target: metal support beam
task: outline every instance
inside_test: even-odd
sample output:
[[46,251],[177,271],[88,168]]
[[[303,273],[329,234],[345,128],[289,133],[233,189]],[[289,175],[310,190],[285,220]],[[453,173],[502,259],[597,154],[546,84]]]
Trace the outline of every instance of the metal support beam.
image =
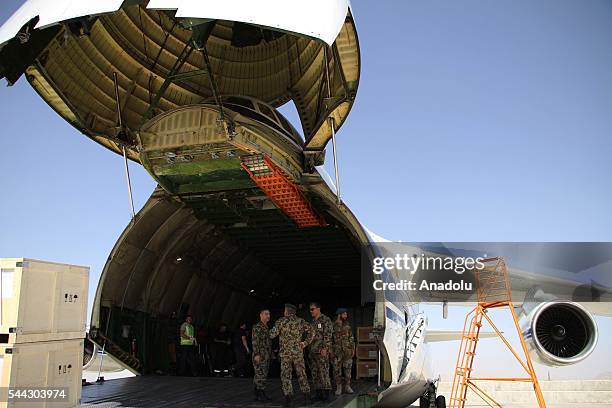
[[212,96],[214,97],[216,105],[219,107],[221,120],[224,124],[227,132],[227,126],[219,91],[212,69],[208,52],[207,53],[206,43],[216,24],[216,21],[212,21],[205,24],[196,25],[196,26],[192,28],[193,33],[192,36],[192,43],[194,48],[198,50],[202,54],[204,65],[204,71],[206,71],[208,75]]
[[234,124],[229,120],[225,114],[224,109],[221,98],[211,65],[208,53],[205,45],[203,45],[198,49],[202,54],[210,83],[211,91],[215,100],[215,104],[218,106],[220,119],[227,137],[228,139],[232,139],[234,135]]
[[193,32],[191,41],[187,43],[173,65],[163,83],[156,93],[154,97],[142,118],[141,122],[141,126],[153,117],[156,108],[167,90],[173,82],[178,81],[205,74],[210,74],[210,67],[208,63],[206,69],[196,70],[182,73],[179,72],[194,50],[199,50],[203,47],[211,33],[216,23],[213,21],[208,23],[199,25],[191,28]]
[[141,125],[143,124],[151,118],[161,99],[173,81],[173,76],[177,74],[180,70],[193,51],[195,49],[188,43],[183,49],[181,53],[175,62],[168,75],[164,81],[162,85],[156,93],[151,103],[144,114],[142,118]]
[[215,102],[218,106],[220,110],[220,114],[221,120],[225,121],[225,117],[222,104],[219,93],[217,85],[212,69],[209,56],[205,44],[199,50],[202,54],[204,61],[206,69],[209,74],[209,78],[211,89]]
[[206,69],[201,69],[199,70],[195,70],[182,73],[179,73],[169,77],[172,81],[179,81],[199,76],[208,74],[208,70]]
[[[340,189],[340,179],[338,162],[337,157],[337,150],[335,128],[335,123],[334,119],[331,115],[328,120],[329,120],[329,124],[332,135],[332,142],[333,156],[336,188],[337,204],[340,205],[342,204]],[[327,96],[326,111],[330,110],[328,104],[332,96],[331,91],[331,87],[329,69],[328,48],[329,47],[325,46],[324,51],[325,75],[327,86]]]
[[336,134],[335,129],[334,118],[330,117],[329,119],[332,136],[332,141],[333,157],[335,176],[336,191],[337,199],[337,204],[340,205],[342,204],[340,188],[340,179],[338,162],[337,157]]
[[[124,165],[127,184],[129,201],[131,212],[131,217],[133,221],[135,217],[135,211],[133,201],[131,181],[129,172],[129,168],[126,149],[125,145],[122,145],[122,150],[124,161]],[[120,99],[119,94],[118,77],[117,72],[114,72],[113,75],[115,90],[116,103],[118,127],[119,131],[119,139],[125,139],[120,136],[125,136],[122,119]]]
[[130,178],[128,161],[125,146],[122,146],[124,161],[125,172],[127,184],[129,201],[131,212],[131,216],[133,221],[135,217],[135,212],[132,193],[131,179]]

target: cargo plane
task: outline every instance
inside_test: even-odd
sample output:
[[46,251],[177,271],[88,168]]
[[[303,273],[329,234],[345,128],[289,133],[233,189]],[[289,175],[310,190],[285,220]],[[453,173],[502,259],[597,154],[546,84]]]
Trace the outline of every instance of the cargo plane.
[[[164,366],[165,345],[163,341],[171,312],[192,313],[211,325],[252,319],[255,308],[294,299],[319,299],[324,305],[361,307],[360,285],[361,251],[383,240],[366,229],[340,197],[335,137],[347,118],[356,98],[360,75],[360,51],[353,10],[347,0],[268,1],[228,0],[100,0],[93,2],[27,0],[0,29],[0,75],[11,84],[23,77],[52,109],[86,137],[126,159],[143,166],[158,185],[142,209],[136,212],[110,253],[99,282],[92,309],[90,339],[133,373],[146,376]],[[435,374],[428,368],[427,342],[458,339],[457,335],[429,330],[426,317],[407,299],[388,299],[384,292],[377,292],[372,316],[360,324],[374,326],[380,354],[378,406],[403,407],[435,391]],[[563,316],[586,337],[572,357],[562,357],[533,337],[534,352],[550,364],[571,364],[587,357],[596,343],[597,329],[590,312],[579,304],[564,300],[545,300],[527,318],[532,324],[561,325],[565,322],[538,320],[543,311],[562,307],[573,312]],[[292,102],[299,116],[301,130],[297,130],[277,108]],[[327,144],[331,144],[336,173],[334,182],[323,170]]]

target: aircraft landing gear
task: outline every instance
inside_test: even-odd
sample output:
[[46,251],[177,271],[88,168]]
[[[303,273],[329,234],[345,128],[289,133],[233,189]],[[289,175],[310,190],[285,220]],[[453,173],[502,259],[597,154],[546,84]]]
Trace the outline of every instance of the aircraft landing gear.
[[436,388],[435,382],[430,382],[427,390],[423,396],[419,400],[419,408],[446,408],[446,401],[444,396],[440,395],[436,396]]

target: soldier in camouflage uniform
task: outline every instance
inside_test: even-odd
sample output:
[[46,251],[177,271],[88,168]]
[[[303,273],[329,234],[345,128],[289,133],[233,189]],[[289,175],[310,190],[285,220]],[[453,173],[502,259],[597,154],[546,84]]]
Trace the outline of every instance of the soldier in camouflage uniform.
[[272,352],[270,333],[269,329],[267,325],[270,319],[270,310],[264,309],[259,313],[260,321],[253,326],[252,331],[252,358],[254,370],[254,392],[256,401],[269,401],[270,399],[265,393],[265,389]]
[[312,327],[315,334],[313,341],[309,347],[309,356],[311,373],[316,394],[315,399],[323,401],[328,400],[331,389],[331,384],[329,371],[330,361],[330,355],[332,351],[332,343],[333,325],[331,319],[325,315],[321,313],[319,302],[310,302],[310,310],[312,318]]
[[344,372],[344,378],[345,392],[349,394],[353,393],[350,383],[351,377],[352,361],[355,351],[355,344],[352,329],[350,325],[347,321],[348,315],[347,310],[343,308],[339,308],[336,312],[337,317],[333,325],[333,359],[332,363],[333,367],[334,379],[337,386],[336,393],[337,396],[341,395],[343,382],[342,371]]
[[[303,349],[312,342],[314,335],[310,325],[305,321],[295,315],[296,311],[296,306],[289,304],[285,305],[284,317],[278,319],[270,332],[271,339],[279,336],[280,349],[279,354],[281,362],[281,375],[282,389],[285,396],[285,401],[284,406],[290,406],[293,394],[292,379],[292,370],[295,368],[301,390],[304,395],[307,404],[310,404],[310,388],[305,371]],[[305,333],[306,339],[302,340]]]

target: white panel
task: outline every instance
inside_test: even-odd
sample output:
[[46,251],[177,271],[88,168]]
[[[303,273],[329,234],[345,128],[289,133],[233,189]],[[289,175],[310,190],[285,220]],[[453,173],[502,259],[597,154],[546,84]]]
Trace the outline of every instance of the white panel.
[[48,2],[46,7],[44,0],[29,0],[22,5],[0,28],[0,44],[3,44],[13,38],[26,23],[39,14],[41,9],[47,8],[50,4]]
[[348,12],[349,0],[274,0],[259,1],[247,0],[151,0],[147,7],[163,9],[177,9],[177,17],[186,17],[216,19],[244,22],[276,28],[318,38],[332,45],[341,29]]
[[64,0],[60,1],[56,0],[52,2],[46,2],[47,6],[45,12],[40,14],[40,21],[37,26],[39,28],[69,19],[75,18],[83,16],[114,12],[118,10],[123,2],[123,0],[98,0],[94,1],[72,0]]
[[147,8],[154,9],[158,9],[175,10],[181,7],[183,0],[150,0],[147,6]]
[[13,269],[1,269],[0,278],[0,299],[12,299],[13,295],[13,286],[15,270]]
[[[267,0],[262,2],[250,0],[150,0],[148,7],[154,9],[177,9],[177,17],[188,17],[218,19],[244,22],[276,28],[318,38],[331,45],[340,31],[348,11],[349,0]],[[87,15],[101,14],[118,10],[123,0],[99,0],[93,1],[71,0],[27,0],[0,29],[0,45],[12,39],[27,22],[37,16],[41,16],[37,28],[45,27],[65,20]]]
[[33,18],[39,16],[40,20],[36,27],[41,28],[66,20],[82,16],[98,14],[117,11],[124,0],[99,0],[93,1],[71,0],[56,0],[52,1],[44,0],[27,0],[0,28],[0,44],[3,44],[13,38],[25,24]]

